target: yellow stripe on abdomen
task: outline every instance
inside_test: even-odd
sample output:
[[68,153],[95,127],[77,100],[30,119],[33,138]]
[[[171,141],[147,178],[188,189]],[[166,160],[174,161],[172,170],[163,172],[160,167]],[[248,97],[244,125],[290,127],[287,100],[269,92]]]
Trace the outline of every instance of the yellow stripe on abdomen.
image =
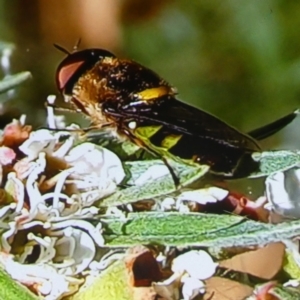
[[149,139],[157,133],[163,126],[161,125],[158,125],[154,126],[144,126],[138,127],[134,130],[134,134],[138,137],[144,140],[145,139]]
[[168,149],[168,150],[174,146],[179,142],[182,137],[182,135],[169,134],[171,135],[167,135],[161,142],[161,147]]

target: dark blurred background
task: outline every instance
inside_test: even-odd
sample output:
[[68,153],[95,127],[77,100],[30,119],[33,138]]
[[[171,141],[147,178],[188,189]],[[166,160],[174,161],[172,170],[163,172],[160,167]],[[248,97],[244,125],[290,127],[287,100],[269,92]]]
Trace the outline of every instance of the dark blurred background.
[[[32,71],[33,79],[18,90],[13,99],[7,103],[7,109],[19,113],[26,113],[30,122],[37,126],[44,125],[45,115],[44,103],[48,94],[58,94],[55,86],[54,77],[56,67],[64,56],[51,45],[57,43],[71,50],[78,39],[83,39],[79,48],[94,47],[105,48],[121,56],[131,58],[151,68],[179,89],[179,98],[212,113],[240,129],[246,131],[276,119],[300,106],[300,1],[284,0],[254,0],[250,1],[222,0],[186,1],[154,0],[150,1],[136,0],[69,0],[53,1],[31,0],[0,0],[0,41],[11,42],[16,46],[12,57],[12,72],[27,70]],[[299,147],[300,141],[298,134],[300,122],[296,122],[281,134],[269,140],[269,145],[276,146],[281,141],[285,147]]]

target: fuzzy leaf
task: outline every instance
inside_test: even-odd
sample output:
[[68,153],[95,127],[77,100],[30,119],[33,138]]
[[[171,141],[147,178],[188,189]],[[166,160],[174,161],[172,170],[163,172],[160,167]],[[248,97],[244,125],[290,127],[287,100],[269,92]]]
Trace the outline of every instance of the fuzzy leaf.
[[98,299],[113,300],[132,300],[132,292],[129,287],[128,273],[126,269],[125,264],[123,260],[119,260],[113,264],[104,271],[93,281],[91,285],[84,287],[77,293],[73,296],[67,299],[74,300],[94,300]]
[[295,279],[300,280],[300,270],[298,265],[291,251],[287,250],[286,252],[283,269],[291,278]]
[[[274,299],[282,300],[280,299],[289,300],[299,300],[300,298],[300,292],[296,288],[286,287],[275,282],[270,282],[262,285],[261,284],[256,286],[254,293],[256,294],[256,298],[254,299]],[[254,298],[251,296],[245,299],[249,300],[251,300]]]
[[267,176],[275,172],[288,170],[300,164],[300,151],[294,150],[296,151],[280,150],[278,151],[267,151],[260,153],[255,153],[252,155],[254,160],[259,161],[259,171],[254,172],[247,177],[252,178]]
[[285,287],[281,285],[278,285],[273,289],[272,294],[273,294],[279,297],[279,299],[292,300],[296,300],[300,299],[300,291],[294,288]]
[[194,246],[223,248],[232,247],[247,247],[257,245],[262,246],[270,243],[292,238],[300,235],[300,221],[287,222],[275,225],[256,222],[239,216],[229,215],[221,215],[194,213],[188,213],[184,214],[175,212],[167,213],[159,213],[149,212],[147,213],[130,213],[127,218],[122,220],[115,218],[101,219],[106,225],[104,232],[104,236],[107,246],[112,247],[126,247],[138,244],[147,244],[151,243],[168,245],[173,246]]
[[[129,187],[118,191],[117,192],[101,201],[100,206],[114,206],[136,202],[141,200],[150,199],[168,194],[176,191],[176,187],[170,173],[156,180],[148,181],[141,185],[134,185],[134,182],[148,170],[153,166],[165,166],[161,160],[147,160],[145,161],[126,162],[125,165],[131,174],[131,178],[128,182]],[[188,185],[199,179],[206,174],[208,170],[208,166],[202,166],[196,167],[177,163],[172,161],[172,166],[178,178],[180,178],[180,183],[183,187]]]
[[23,72],[21,72],[17,74],[7,77],[6,77],[0,81],[0,93],[3,93],[17,86],[23,82],[31,78],[31,73],[27,71]]
[[28,290],[27,289],[16,282],[0,267],[0,299],[21,300],[37,300],[38,298]]

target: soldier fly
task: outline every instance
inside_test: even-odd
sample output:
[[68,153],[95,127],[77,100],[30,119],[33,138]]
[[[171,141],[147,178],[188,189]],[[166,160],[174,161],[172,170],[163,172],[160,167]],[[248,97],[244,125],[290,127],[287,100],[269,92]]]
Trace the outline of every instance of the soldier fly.
[[[119,58],[108,51],[101,49],[88,49],[70,53],[63,49],[68,54],[57,67],[56,80],[58,88],[66,100],[90,119],[93,125],[117,135],[121,140],[128,139],[141,147],[162,158],[169,158],[189,164],[209,165],[211,173],[227,178],[234,178],[245,177],[257,168],[257,164],[252,158],[252,153],[262,151],[257,141],[266,137],[278,131],[294,119],[298,112],[294,112],[272,123],[252,131],[248,134],[244,134],[217,118],[199,109],[177,100],[177,90],[153,71],[132,60]],[[60,46],[54,45],[61,50]]]

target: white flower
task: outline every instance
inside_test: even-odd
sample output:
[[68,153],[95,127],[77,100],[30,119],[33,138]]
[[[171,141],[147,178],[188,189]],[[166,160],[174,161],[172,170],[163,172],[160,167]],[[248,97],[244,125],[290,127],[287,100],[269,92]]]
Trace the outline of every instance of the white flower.
[[182,290],[182,294],[185,300],[191,300],[199,294],[203,294],[205,291],[205,287],[203,282],[201,281],[210,277],[215,273],[218,264],[213,262],[213,261],[209,254],[202,250],[197,251],[193,250],[180,255],[173,260],[171,269],[174,272],[171,277],[162,282],[153,283],[153,287],[160,296],[163,296],[167,299],[179,299],[178,292],[179,282],[183,283]]
[[52,260],[55,256],[55,252],[54,245],[57,239],[58,238],[51,238],[47,236],[43,237],[38,236],[30,232],[27,236],[28,242],[24,247],[23,253],[21,253],[18,257],[18,262],[23,263],[25,264],[28,258],[38,246],[39,252],[38,258],[35,260],[35,264],[43,263],[47,263]]
[[[94,226],[89,220],[99,214],[99,209],[94,206],[94,202],[116,191],[117,187],[125,177],[123,166],[120,160],[113,152],[91,143],[83,143],[74,147],[79,141],[79,127],[74,125],[69,128],[75,132],[62,131],[56,132],[43,129],[31,133],[29,137],[19,148],[25,155],[13,165],[15,172],[6,173],[3,191],[0,195],[2,205],[0,209],[1,249],[7,253],[16,253],[15,256],[0,254],[0,260],[13,278],[30,287],[47,300],[59,299],[77,290],[82,281],[77,280],[74,276],[95,270],[99,271],[105,268],[113,261],[120,258],[120,254],[103,256],[104,251],[99,249],[104,248],[105,242],[102,232],[102,225],[99,220]],[[51,126],[58,126],[53,111],[49,109]],[[122,217],[122,211],[114,211],[110,213],[119,213]]]
[[182,292],[184,300],[191,300],[200,294],[204,294],[205,292],[205,284],[200,280],[192,277],[184,276],[183,276],[181,280],[181,281],[183,284],[182,288]]
[[91,143],[84,143],[71,150],[65,159],[72,167],[72,173],[66,182],[66,184],[74,185],[80,195],[82,206],[87,206],[91,205],[96,201],[111,194],[117,190],[117,185],[125,178],[125,172],[119,158],[112,152],[106,149]]
[[47,100],[47,101],[50,105],[47,106],[47,121],[49,128],[56,129],[54,128],[63,129],[66,127],[65,119],[65,116],[61,115],[55,115],[54,112],[54,108],[53,106],[55,102],[56,98],[56,96],[54,95],[48,95]]
[[[61,269],[60,274],[71,275],[77,274],[82,272],[87,268],[94,258],[96,252],[96,248],[94,243],[90,236],[85,232],[79,229],[68,227],[63,230],[64,236],[58,240],[55,244],[56,253],[55,260],[63,262],[54,264],[55,267]],[[66,267],[63,266],[64,262],[72,259],[72,263]]]
[[300,283],[298,279],[291,279],[289,280],[282,285],[285,287],[291,287],[298,288],[300,284]]
[[118,250],[112,250],[102,256],[99,262],[93,261],[89,266],[91,270],[95,271],[104,270],[114,262],[118,260],[120,260],[124,258],[124,252],[118,252]]
[[53,156],[59,158],[64,158],[73,146],[76,140],[76,138],[75,134],[71,135],[70,134],[69,132],[65,132],[61,131],[54,134],[57,140],[58,141],[63,135],[63,137],[67,136],[67,137],[63,144],[56,150],[52,153]]
[[11,246],[9,242],[9,241],[13,235],[17,232],[16,223],[17,222],[9,222],[8,224],[9,228],[1,235],[1,248],[3,252],[9,253],[11,250]]
[[300,169],[293,168],[284,172],[277,172],[268,176],[265,183],[266,185],[266,195],[272,210],[278,214],[285,217],[292,218],[300,218],[300,200],[299,202],[300,194]]
[[210,278],[215,272],[218,265],[218,263],[214,263],[210,255],[206,252],[202,250],[196,251],[198,250],[193,250],[180,255],[174,259],[172,264],[172,268],[171,268],[174,273],[187,273],[191,277],[196,279],[203,280]]
[[226,190],[216,187],[207,187],[209,188],[205,188],[196,190],[182,192],[179,196],[177,200],[177,204],[178,206],[180,202],[185,201],[193,201],[198,203],[204,205],[208,203],[215,203],[222,200],[227,196],[229,192]]
[[146,172],[143,173],[140,177],[135,180],[135,185],[142,185],[146,183],[147,182],[157,180],[162,177],[167,175],[170,173],[168,169],[165,165],[154,165],[148,168]]
[[69,294],[71,289],[70,283],[75,284],[78,286],[79,282],[69,281],[67,277],[57,274],[56,270],[52,267],[45,265],[24,265],[14,261],[12,255],[1,253],[0,260],[4,267],[7,272],[11,275],[13,279],[17,280],[28,286],[32,286],[36,289],[39,294],[43,295],[45,300],[49,300],[60,299],[64,295]]
[[65,158],[68,163],[76,169],[77,174],[87,175],[92,174],[96,174],[102,178],[113,181],[114,183],[119,184],[124,179],[125,175],[120,159],[112,152],[104,148],[91,143],[84,143],[80,145],[73,148]]
[[12,173],[9,173],[7,177],[6,188],[9,189],[9,185],[12,184],[11,190],[5,190],[9,193],[14,193],[10,195],[15,199],[16,203],[15,213],[20,213],[24,205],[25,189],[23,183],[17,178],[15,173],[11,172]]
[[210,277],[215,273],[218,264],[213,262],[213,261],[209,254],[202,250],[197,251],[193,250],[180,255],[173,260],[171,269],[174,272],[169,278],[162,282],[153,283],[153,286],[156,292],[167,299],[179,299],[179,293],[178,289],[180,283],[183,283],[182,290],[182,294],[185,300],[191,300],[195,297],[201,293],[202,295],[205,291],[205,284],[201,281]]
[[180,294],[179,290],[180,286],[180,279],[181,275],[174,273],[171,277],[162,282],[153,282],[152,285],[155,291],[162,299],[171,300],[179,300],[180,298]]
[[178,211],[179,212],[184,214],[185,213],[191,212],[190,211],[190,209],[187,202],[179,201],[176,204],[176,208]]
[[28,195],[30,203],[30,209],[33,210],[40,203],[42,203],[41,193],[38,188],[37,180],[39,175],[43,172],[44,172],[46,166],[46,162],[45,153],[44,154],[43,152],[38,154],[38,158],[35,162],[27,179],[26,184],[26,188]]
[[26,140],[19,148],[22,152],[28,156],[28,160],[33,160],[38,157],[38,154],[42,151],[48,153],[52,153],[54,149],[57,142],[56,138],[52,132],[46,129],[41,129],[30,133],[29,139]]
[[161,203],[161,210],[164,211],[170,211],[174,209],[175,209],[176,205],[176,202],[174,198],[168,197],[164,199]]
[[5,146],[0,146],[0,165],[2,166],[6,165],[11,164],[16,157],[16,155],[14,151],[10,148]]
[[99,247],[103,247],[104,245],[104,239],[101,234],[102,232],[101,227],[102,229],[102,224],[99,222],[96,227],[94,226],[90,223],[86,221],[82,220],[74,220],[70,219],[70,220],[63,221],[51,224],[51,230],[54,230],[63,229],[67,227],[74,227],[79,228],[87,232]]

